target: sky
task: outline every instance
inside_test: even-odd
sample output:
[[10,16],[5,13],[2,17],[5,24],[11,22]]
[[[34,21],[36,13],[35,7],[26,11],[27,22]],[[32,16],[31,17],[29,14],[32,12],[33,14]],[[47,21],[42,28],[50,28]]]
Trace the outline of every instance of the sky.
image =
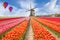
[[[31,8],[36,8],[34,9],[35,10],[35,15],[49,15],[50,14],[60,13],[60,0],[0,0],[0,16],[29,16],[30,15],[30,11],[27,10],[30,10]],[[3,7],[3,3],[6,2],[8,3],[8,7],[6,9]],[[11,6],[11,7],[13,7],[13,9],[11,13],[8,8]],[[31,6],[31,7],[30,7]],[[27,11],[27,12],[26,11]]]

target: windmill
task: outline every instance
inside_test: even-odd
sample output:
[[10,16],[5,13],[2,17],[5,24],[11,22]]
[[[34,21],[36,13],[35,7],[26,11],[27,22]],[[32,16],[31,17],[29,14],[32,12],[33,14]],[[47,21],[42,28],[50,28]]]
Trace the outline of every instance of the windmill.
[[30,16],[35,16],[35,12],[34,8],[31,8],[30,11]]
[[30,1],[30,9],[26,11],[26,12],[30,11],[30,15],[28,16],[35,16],[35,10],[33,10],[37,8],[38,7],[32,8],[31,4],[32,5]]

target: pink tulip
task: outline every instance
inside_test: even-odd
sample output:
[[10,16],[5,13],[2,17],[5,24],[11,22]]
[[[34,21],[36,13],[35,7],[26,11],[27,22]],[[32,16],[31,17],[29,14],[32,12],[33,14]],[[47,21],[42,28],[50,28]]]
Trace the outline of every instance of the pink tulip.
[[3,28],[0,29],[0,34],[11,28],[25,20],[25,18],[20,18],[22,19],[19,19],[9,24],[4,25]]

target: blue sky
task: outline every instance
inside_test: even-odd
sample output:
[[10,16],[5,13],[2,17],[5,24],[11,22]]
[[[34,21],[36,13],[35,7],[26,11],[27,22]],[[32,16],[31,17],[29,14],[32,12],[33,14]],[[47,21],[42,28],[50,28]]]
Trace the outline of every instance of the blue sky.
[[[18,1],[19,0],[0,0],[0,2],[5,2],[5,1],[9,3],[9,4],[14,6],[18,8],[20,8]],[[38,6],[36,7],[41,7],[45,5],[46,3],[50,1],[51,0],[35,0],[35,2],[36,2]],[[57,0],[57,4],[60,5],[60,0]]]
[[[10,15],[14,15],[16,16],[19,15],[20,17],[21,15],[24,16],[24,14],[25,14],[25,16],[28,16],[29,15],[29,12],[28,12],[25,14],[25,12],[24,11],[29,10],[30,7],[29,3],[31,1],[31,4],[32,4],[32,8],[34,8],[34,7],[38,7],[35,9],[36,10],[36,15],[41,15],[41,13],[46,14],[48,13],[49,14],[58,12],[60,12],[56,10],[60,10],[60,0],[0,0],[0,5],[1,3],[5,2],[5,1],[8,2],[9,6],[12,6],[13,7],[13,12],[10,14],[10,12],[7,13],[7,12],[5,12],[6,14],[5,14],[1,12],[1,14],[0,15],[4,15],[4,16],[7,16],[8,15],[10,16]],[[9,9],[7,8],[6,11]],[[16,11],[16,10],[18,10]],[[25,10],[23,11],[23,10]],[[14,14],[14,13],[16,13]],[[3,8],[3,7],[2,7]],[[2,10],[1,10],[2,11]],[[9,14],[8,13],[9,13]],[[21,13],[21,14],[20,14]],[[28,13],[28,14],[27,14]]]
[[6,2],[4,1],[8,2],[9,5],[12,5],[18,7],[16,8],[20,8],[19,3],[18,5],[17,0],[0,0],[0,2]]
[[[14,6],[18,8],[20,8],[18,1],[19,0],[0,0],[0,2],[5,2],[5,1],[9,3],[9,4]],[[35,0],[35,2],[36,2],[38,6],[36,7],[43,7],[46,3],[50,1],[51,0]],[[60,5],[60,0],[57,0],[57,4]]]

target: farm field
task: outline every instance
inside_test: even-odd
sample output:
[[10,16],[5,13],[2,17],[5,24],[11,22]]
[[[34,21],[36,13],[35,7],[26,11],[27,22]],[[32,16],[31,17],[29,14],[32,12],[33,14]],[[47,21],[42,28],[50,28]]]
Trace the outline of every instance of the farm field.
[[44,17],[35,17],[31,16],[30,18],[28,17],[24,17],[14,18],[10,18],[0,19],[0,40],[60,40],[60,18]]

